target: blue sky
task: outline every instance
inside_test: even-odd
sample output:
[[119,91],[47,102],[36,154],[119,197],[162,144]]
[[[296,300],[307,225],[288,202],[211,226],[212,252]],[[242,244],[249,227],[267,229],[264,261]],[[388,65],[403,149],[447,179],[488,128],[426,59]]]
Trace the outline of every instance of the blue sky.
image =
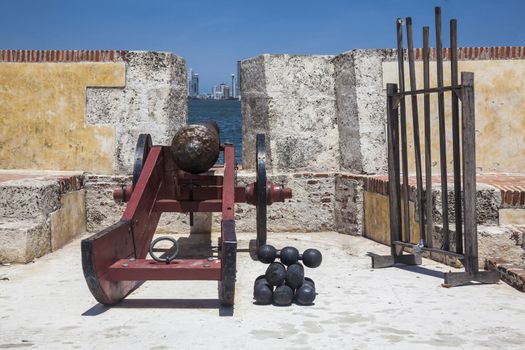
[[142,0],[82,0],[1,0],[0,5],[0,32],[3,33],[0,48],[5,49],[121,49],[170,51],[184,57],[188,65],[201,75],[201,91],[208,92],[213,84],[230,81],[230,74],[235,73],[235,61],[264,53],[319,54],[335,54],[357,48],[382,48],[395,46],[395,17],[413,16],[416,43],[421,43],[420,27],[433,24],[433,6],[441,6],[443,14],[444,38],[449,34],[446,30],[449,18],[458,18],[459,46],[484,46],[525,45],[525,0],[519,0],[433,0],[401,0],[337,1],[323,0],[313,1],[259,0],[255,1],[199,0],[190,1]]

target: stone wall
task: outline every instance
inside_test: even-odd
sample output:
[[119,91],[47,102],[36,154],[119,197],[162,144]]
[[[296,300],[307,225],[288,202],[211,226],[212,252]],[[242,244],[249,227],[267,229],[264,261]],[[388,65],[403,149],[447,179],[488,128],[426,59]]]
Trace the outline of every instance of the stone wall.
[[167,144],[177,129],[187,121],[185,61],[172,53],[121,51],[74,51],[0,50],[0,119],[2,123],[0,130],[0,169],[68,170],[85,171],[102,174],[126,174],[131,172],[135,143],[139,133],[150,132],[155,143]]
[[[465,49],[460,51],[458,66],[459,72],[474,72],[476,131],[476,162],[478,173],[519,173],[524,171],[525,157],[525,134],[523,130],[525,126],[525,81],[519,77],[525,76],[525,53],[516,53],[513,57],[506,55],[504,51],[500,54],[489,57],[483,52],[479,50],[477,55],[472,49],[470,54],[464,54]],[[438,117],[437,104],[432,95],[431,106],[431,133],[436,140],[432,144],[431,150],[432,154],[433,173],[438,174],[440,170],[440,156],[438,138]],[[450,107],[451,93],[445,93],[445,108],[447,148],[447,157],[448,171],[453,170],[450,161],[452,157],[452,119]],[[384,87],[389,82],[397,83],[397,62],[383,62],[382,66]],[[413,136],[411,99],[407,99],[406,103],[407,117],[407,141],[410,154],[413,154]],[[423,83],[423,65],[420,60],[415,63],[417,85],[421,90]],[[444,70],[444,85],[450,85],[450,64],[445,55]],[[436,86],[436,67],[435,62],[431,60],[430,69],[430,86]],[[422,118],[423,95],[418,98],[419,110],[419,117]],[[415,172],[414,159],[413,155],[409,160],[409,167],[411,172]],[[420,122],[420,140],[424,140],[424,131]],[[405,81],[409,81],[407,66]],[[420,147],[424,147],[423,141]]]
[[[286,172],[290,176],[307,171],[314,173],[325,172],[333,180],[332,215],[324,218],[333,221],[325,225],[343,233],[361,234],[365,232],[369,237],[385,243],[389,242],[388,209],[388,198],[385,193],[364,192],[363,185],[370,176],[385,176],[387,171],[386,118],[386,82],[397,82],[397,56],[395,50],[386,49],[349,51],[336,56],[262,55],[241,62],[241,79],[243,122],[243,169],[253,169],[255,134],[262,131],[267,134],[269,168],[271,172]],[[474,71],[476,79],[477,158],[480,172],[523,172],[525,139],[522,131],[525,127],[525,93],[521,93],[525,85],[522,79],[525,59],[525,48],[459,48],[460,71]],[[478,215],[480,225],[523,224],[522,187],[511,184],[505,190],[506,202],[513,204],[507,209],[499,205],[499,192],[486,185],[478,185]],[[434,189],[434,221],[440,223],[441,211],[439,185]],[[294,200],[282,206],[282,213],[291,218],[290,213],[302,210]],[[489,246],[495,235],[484,229],[487,234],[480,235],[480,247]],[[413,237],[419,238],[418,218],[411,214]],[[439,160],[436,142],[433,146],[434,174],[438,173]],[[311,202],[303,208],[319,208],[319,203],[312,202],[313,196],[306,196],[299,190],[303,200]],[[421,68],[421,49],[415,49],[417,69]],[[444,49],[446,77],[450,50]],[[436,134],[436,112],[432,110],[433,133]],[[407,120],[411,120],[411,104],[407,101]],[[512,240],[503,233],[503,241],[512,246]],[[409,147],[412,151],[411,129],[409,125]],[[449,127],[447,137],[451,147],[451,132]],[[435,50],[431,50],[431,60],[435,62]],[[490,252],[480,248],[485,255]],[[448,203],[452,211],[453,203]]]
[[255,135],[260,132],[265,133],[267,140],[267,154],[268,170],[281,172],[296,171],[334,171],[338,169],[339,152],[335,108],[334,81],[333,74],[334,70],[331,56],[264,55],[241,62],[241,76],[243,131],[243,169],[254,169],[254,153]]
[[86,116],[86,122],[91,125],[110,125],[114,128],[115,138],[115,146],[113,162],[113,174],[131,174],[133,166],[135,147],[139,133],[150,133],[154,144],[168,145],[179,128],[187,122],[186,71],[185,62],[182,58],[170,53],[129,51],[122,57],[126,64],[126,79],[124,88],[111,88],[91,87],[87,89]]
[[338,135],[341,158],[340,165],[342,170],[358,174],[383,174],[387,172],[386,141],[385,133],[386,127],[386,109],[385,96],[382,84],[382,62],[394,59],[393,50],[353,50],[336,56],[333,60],[335,75],[335,88],[337,108],[336,112],[339,129]]

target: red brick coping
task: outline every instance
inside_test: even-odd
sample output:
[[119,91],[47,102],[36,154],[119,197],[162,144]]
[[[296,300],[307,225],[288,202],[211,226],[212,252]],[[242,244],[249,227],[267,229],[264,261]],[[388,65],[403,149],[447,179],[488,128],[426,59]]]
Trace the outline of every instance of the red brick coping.
[[[124,61],[126,54],[130,51],[124,50],[0,50],[0,62],[94,62],[117,61]],[[458,48],[458,60],[496,60],[525,59],[525,46],[500,46],[496,47],[468,47]],[[415,60],[422,60],[423,48],[414,48]],[[446,60],[450,59],[450,48],[443,48],[443,59]],[[430,60],[436,60],[436,48],[430,48]]]
[[[525,59],[525,46],[499,46],[497,47],[468,47],[458,48],[458,60],[498,60],[521,59]],[[414,55],[416,60],[423,60],[423,48],[414,48]],[[450,48],[443,48],[442,51],[444,60],[449,60],[451,52]],[[429,55],[431,60],[436,60],[436,48],[431,48]]]
[[490,258],[485,260],[485,269],[490,270],[496,270],[499,272],[501,279],[507,283],[520,291],[525,292],[525,269],[515,265],[509,263],[503,259],[499,258]]
[[0,62],[17,62],[21,63],[38,62],[112,62],[124,61],[126,55],[129,51],[121,50],[0,50]]
[[[525,207],[525,175],[490,174],[477,176],[477,183],[489,185],[499,190],[501,194],[501,208],[518,208]],[[366,178],[364,184],[365,190],[368,191],[384,195],[388,195],[388,176],[373,176]],[[415,189],[416,181],[415,176],[409,176],[409,185],[411,191]],[[438,177],[432,177],[432,184],[440,184],[440,178]],[[452,183],[453,181],[452,177],[449,177],[447,182]]]

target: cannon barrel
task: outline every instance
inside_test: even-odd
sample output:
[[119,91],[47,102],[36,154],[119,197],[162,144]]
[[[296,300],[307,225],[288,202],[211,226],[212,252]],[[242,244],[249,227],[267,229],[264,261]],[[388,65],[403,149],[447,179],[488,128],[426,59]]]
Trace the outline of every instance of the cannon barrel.
[[172,152],[175,162],[180,169],[193,174],[198,174],[209,170],[216,162],[219,156],[220,148],[220,137],[219,128],[216,122],[209,121],[204,123],[188,125],[179,130],[174,137],[171,146]]

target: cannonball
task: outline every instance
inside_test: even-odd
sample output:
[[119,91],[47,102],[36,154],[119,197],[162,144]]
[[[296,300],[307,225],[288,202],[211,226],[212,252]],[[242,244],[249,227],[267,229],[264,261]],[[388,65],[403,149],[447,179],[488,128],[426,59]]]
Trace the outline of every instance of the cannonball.
[[258,248],[257,253],[258,260],[262,262],[267,264],[271,263],[275,260],[277,252],[275,248],[273,246],[269,245],[263,245]]
[[278,286],[282,284],[285,280],[286,276],[286,270],[284,265],[280,263],[276,262],[272,262],[268,267],[265,274],[266,279],[270,285],[274,286]]
[[315,288],[311,283],[303,283],[303,285],[299,287],[296,291],[295,296],[295,300],[297,304],[302,305],[311,305],[315,299],[316,295]]
[[296,289],[302,285],[304,278],[304,268],[300,263],[296,263],[289,266],[288,267],[286,273],[286,282],[291,288],[295,290]]
[[299,251],[294,247],[292,247],[288,246],[281,249],[280,254],[280,261],[284,264],[288,266],[293,264],[297,262],[299,259]]
[[209,170],[216,162],[219,156],[220,150],[220,139],[218,126],[215,122],[211,121],[206,123],[189,125],[182,127],[175,135],[172,140],[171,151],[174,161],[180,169],[193,174],[198,174]]
[[259,283],[267,283],[269,284],[267,280],[265,275],[261,275],[257,277],[254,282],[254,287]]
[[304,265],[310,268],[314,268],[319,267],[322,261],[322,256],[320,251],[319,250],[310,248],[310,249],[305,250],[303,253],[302,258]]
[[278,287],[274,290],[273,297],[273,301],[276,305],[280,306],[284,306],[289,305],[292,303],[294,296],[293,289],[286,285],[282,285]]
[[259,283],[256,282],[254,288],[254,293],[253,295],[256,303],[259,304],[264,305],[271,304],[273,299],[273,288],[270,284],[266,282],[261,279]]
[[315,283],[312,279],[308,277],[304,277],[303,284],[306,283],[310,284],[311,285],[315,288]]

